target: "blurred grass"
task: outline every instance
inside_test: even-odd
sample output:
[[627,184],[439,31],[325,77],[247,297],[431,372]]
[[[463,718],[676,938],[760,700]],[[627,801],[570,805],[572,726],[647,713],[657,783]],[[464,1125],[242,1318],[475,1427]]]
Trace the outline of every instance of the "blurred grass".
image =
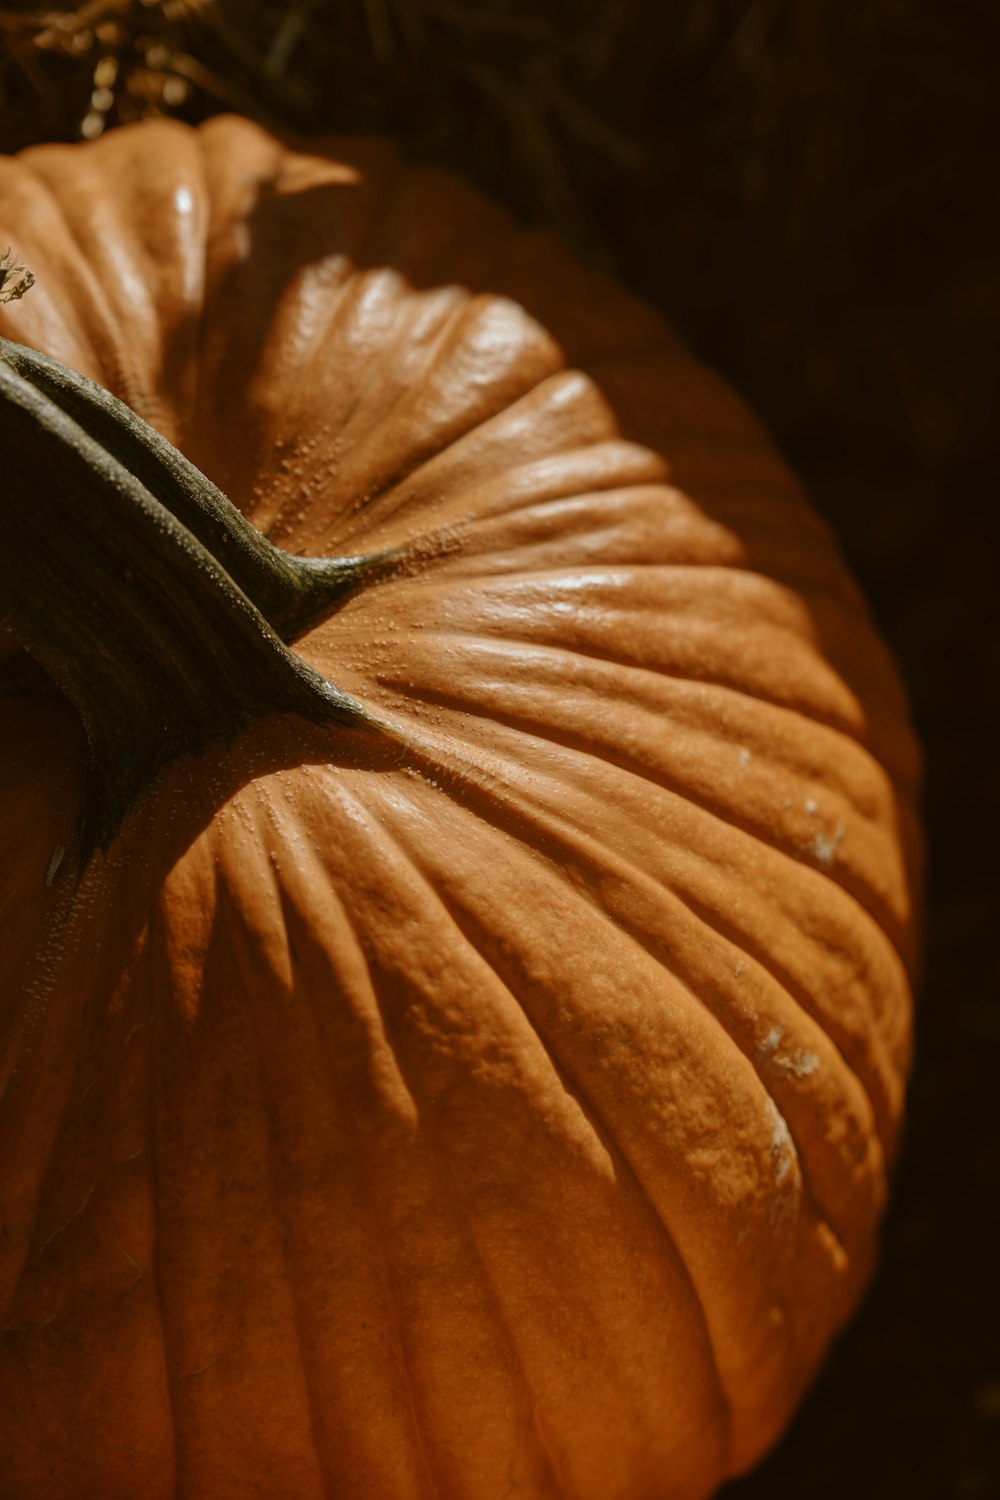
[[927,962],[907,1151],[889,1224],[884,1268],[863,1314],[836,1352],[797,1424],[770,1461],[732,1490],[747,1499],[986,1500],[1000,1495],[1000,1110],[1000,961],[994,934],[1000,908],[1000,531],[995,430],[1000,420],[1000,252],[997,239],[1000,12],[991,0],[642,0],[165,0],[93,0],[74,8],[16,3],[0,10],[0,143],[8,151],[41,139],[76,139],[157,111],[195,120],[224,107],[299,130],[388,131],[410,155],[454,166],[530,220],[555,227],[650,297],[756,404],[840,537],[905,671],[928,758],[926,803],[931,846]]
[[997,390],[1000,274],[989,227],[1000,117],[994,80],[996,9],[992,0],[871,0],[857,7],[830,0],[602,0],[213,0],[92,0],[70,9],[19,3],[0,10],[0,138],[8,151],[37,140],[93,136],[109,126],[162,111],[194,120],[223,107],[301,130],[385,131],[411,155],[454,165],[532,220],[552,225],[639,285],[754,394],[786,442],[833,405],[873,433],[896,435],[888,466],[915,454],[931,471],[978,447]]

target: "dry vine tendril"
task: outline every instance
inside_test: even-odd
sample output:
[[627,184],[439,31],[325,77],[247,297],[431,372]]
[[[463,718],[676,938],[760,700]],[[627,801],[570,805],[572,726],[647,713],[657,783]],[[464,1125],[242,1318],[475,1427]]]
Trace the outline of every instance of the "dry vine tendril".
[[10,246],[0,257],[0,305],[20,299],[35,283],[34,273],[22,263],[18,262],[16,256],[12,256]]

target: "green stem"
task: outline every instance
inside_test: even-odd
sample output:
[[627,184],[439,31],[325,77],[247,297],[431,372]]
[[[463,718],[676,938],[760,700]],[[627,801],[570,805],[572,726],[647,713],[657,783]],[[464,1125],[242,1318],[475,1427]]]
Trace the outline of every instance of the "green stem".
[[0,338],[0,359],[75,422],[111,456],[122,465],[223,564],[239,588],[245,592],[284,641],[294,641],[312,625],[345,602],[351,593],[397,566],[397,556],[392,552],[332,558],[299,558],[280,551],[268,542],[215,485],[154,429],[103,387],[44,354]]
[[[302,564],[273,548],[198,471],[107,393],[38,355],[4,343],[0,351],[0,445],[5,467],[0,496],[0,616],[75,707],[86,730],[89,780],[80,832],[80,868],[98,847],[107,847],[132,803],[161,767],[184,750],[195,750],[211,739],[230,736],[256,714],[270,710],[298,713],[315,722],[375,727],[364,709],[287,649],[281,635],[326,611],[364,576],[363,565],[350,575]],[[262,599],[279,628],[270,625],[258,602]]]

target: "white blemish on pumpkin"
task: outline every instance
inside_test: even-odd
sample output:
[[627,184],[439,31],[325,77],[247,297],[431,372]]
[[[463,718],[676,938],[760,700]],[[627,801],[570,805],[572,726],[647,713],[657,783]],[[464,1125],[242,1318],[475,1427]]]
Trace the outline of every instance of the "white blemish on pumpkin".
[[772,1059],[784,1036],[783,1028],[773,1027],[767,1034],[761,1042],[758,1049],[758,1056],[763,1062]]
[[772,1099],[768,1098],[767,1105],[771,1126],[770,1153],[774,1171],[775,1182],[780,1185],[789,1174],[794,1156],[794,1147],[787,1123]]
[[811,1076],[819,1067],[820,1061],[817,1055],[806,1049],[801,1048],[789,1055],[779,1055],[778,1049],[785,1035],[782,1027],[772,1027],[759,1044],[757,1053],[759,1061],[773,1073],[800,1078]]
[[818,804],[816,800],[812,798],[808,798],[805,803],[805,811],[808,817],[815,816],[818,811]]
[[750,765],[753,756],[749,750],[744,748],[739,752],[739,762],[742,767],[746,767]]
[[741,960],[735,964],[732,972],[734,977],[740,977],[745,971],[745,965]]
[[792,1074],[797,1077],[807,1077],[816,1072],[820,1065],[819,1056],[805,1049],[800,1049],[789,1058],[775,1059],[775,1063],[781,1070]]
[[47,887],[51,887],[55,879],[65,854],[65,845],[59,843],[55,848],[50,860],[46,875],[45,883]]
[[193,206],[193,197],[189,188],[183,185],[178,187],[174,195],[174,208],[179,215],[185,215],[191,213]]
[[828,866],[832,865],[844,838],[846,830],[842,824],[838,824],[833,833],[828,837],[819,832],[815,835],[811,848],[813,855],[820,864]]

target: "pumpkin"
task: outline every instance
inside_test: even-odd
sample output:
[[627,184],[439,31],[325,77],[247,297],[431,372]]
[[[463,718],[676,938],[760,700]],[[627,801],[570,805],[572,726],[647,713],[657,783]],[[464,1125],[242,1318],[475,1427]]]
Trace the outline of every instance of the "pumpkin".
[[917,755],[895,673],[828,534],[746,410],[649,309],[446,174],[402,164],[387,143],[352,140],[297,147],[234,117],[193,128],[162,121],[123,129],[89,145],[36,147],[0,165],[0,231],[38,276],[30,297],[2,309],[3,489],[0,954],[0,1496],[450,1500],[692,1500],[752,1464],[776,1438],[868,1280],[902,1113],[915,953]]

